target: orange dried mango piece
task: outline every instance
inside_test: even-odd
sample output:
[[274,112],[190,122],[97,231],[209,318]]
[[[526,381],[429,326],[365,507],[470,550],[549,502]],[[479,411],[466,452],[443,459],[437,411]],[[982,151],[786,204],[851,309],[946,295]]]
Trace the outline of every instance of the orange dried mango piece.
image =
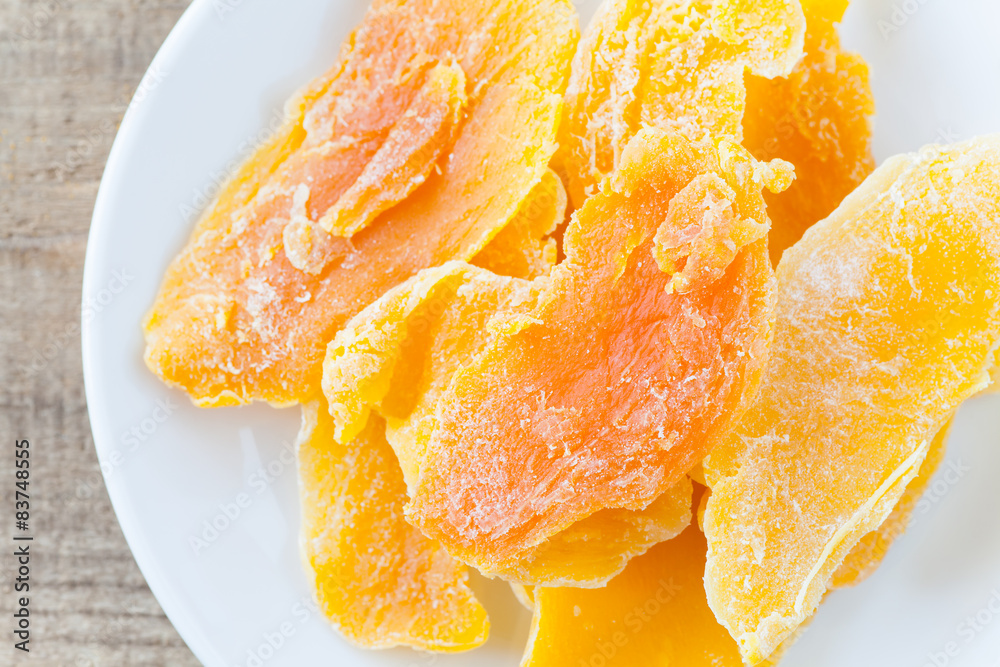
[[428,434],[435,428],[437,404],[456,368],[474,357],[493,334],[490,324],[496,312],[529,311],[538,298],[539,284],[498,275],[463,262],[450,262],[440,267],[427,269],[393,289],[354,317],[328,345],[322,386],[336,425],[336,438],[348,442],[366,425],[373,408],[387,420],[387,436],[395,449],[408,484],[413,485]]
[[[703,174],[718,174],[735,196],[730,204],[741,222],[730,228],[756,227],[766,235],[766,217],[760,190],[766,184],[776,187],[785,181],[733,143],[693,144],[677,134],[650,128],[639,133],[623,154],[618,172],[576,213],[565,234],[566,257],[543,284],[537,304],[525,312],[501,313],[489,324],[495,336],[475,358],[455,373],[435,412],[436,426],[414,457],[396,447],[401,461],[410,460],[408,520],[485,574],[517,579],[518,565],[542,543],[604,509],[643,510],[679,482],[737,420],[755,393],[765,359],[771,319],[771,273],[763,238],[741,237],[745,244],[717,279],[696,281],[679,290],[654,261],[655,241],[665,220],[694,224],[703,201],[686,195]],[[676,196],[693,210],[667,215]],[[707,222],[694,235],[711,235]]]
[[406,198],[427,179],[443,151],[450,147],[467,103],[465,74],[456,62],[438,65],[428,73],[427,79],[406,110],[389,131],[384,141],[356,180],[319,221],[320,227],[334,235],[350,237],[369,225],[380,213]]
[[575,667],[598,664],[610,667],[633,667],[641,665],[655,665],[667,667],[743,667],[738,648],[724,627],[717,622],[707,603],[703,582],[706,548],[705,538],[695,526],[691,526],[675,539],[658,545],[631,562],[624,572],[602,589],[536,588],[532,591],[534,612],[531,632],[522,667]]
[[[319,390],[324,347],[352,315],[423,268],[474,256],[512,219],[531,190],[543,179],[554,151],[565,81],[577,38],[575,13],[569,0],[506,0],[496,3],[469,3],[457,0],[377,0],[345,45],[337,65],[296,98],[277,137],[251,158],[199,222],[190,242],[170,266],[155,305],[145,321],[147,366],[168,383],[185,389],[197,404],[208,407],[264,400],[280,406],[308,399]],[[349,239],[326,234],[319,222],[328,213],[339,220],[340,210],[361,217],[336,223],[342,231],[351,231],[359,219],[368,221]],[[453,142],[451,126],[458,108],[465,110]],[[427,179],[413,191],[404,176],[423,177]],[[407,138],[419,120],[431,120],[429,127]],[[365,180],[380,175],[388,179],[370,188]],[[373,214],[401,197],[406,197],[369,221]],[[402,165],[400,172],[387,172],[387,165]]]
[[500,275],[528,279],[547,275],[557,260],[557,241],[552,235],[565,218],[567,209],[567,196],[563,183],[553,170],[549,170],[531,192],[516,215],[470,263]]
[[[702,579],[706,560],[706,540],[696,526],[690,526],[677,538],[657,546],[631,562],[626,570],[604,588],[593,590],[565,588],[523,588],[515,593],[533,614],[532,630],[521,667],[574,667],[600,665],[607,667],[633,667],[637,665],[654,665],[666,667],[744,667],[737,646],[724,627],[718,623],[707,603]],[[791,638],[763,667],[774,667],[796,638]]]
[[910,524],[915,509],[945,457],[947,442],[952,423],[950,420],[935,436],[917,475],[909,484],[901,498],[887,520],[877,529],[864,536],[848,555],[832,577],[830,587],[837,588],[857,585],[873,574],[881,564],[891,546],[906,530]]
[[[439,404],[456,370],[472,361],[496,335],[492,320],[533,310],[546,279],[531,282],[503,277],[463,263],[455,262],[423,272],[391,291],[352,319],[329,346],[323,385],[336,426],[337,437],[348,442],[364,427],[373,409],[387,420],[387,438],[397,453],[405,476],[411,486],[417,481],[428,440],[436,429]],[[623,569],[629,559],[659,542],[674,537],[690,522],[691,484],[681,482],[642,509],[604,509],[546,540],[501,571],[492,572],[514,581],[533,584],[599,586]]]
[[788,74],[802,55],[805,22],[799,0],[769,0],[765,2],[742,0],[610,0],[601,7],[585,33],[573,64],[557,159],[567,179],[571,201],[578,208],[604,178],[614,171],[629,140],[644,126],[675,130],[694,142],[726,136],[740,142],[744,102],[744,73],[747,69],[764,77]]
[[866,63],[859,55],[842,51],[836,27],[848,5],[846,0],[801,0],[806,19],[805,55],[788,77],[765,78],[751,75],[746,78],[747,103],[743,124],[744,145],[760,160],[783,159],[795,164],[796,180],[784,193],[766,195],[772,228],[769,239],[772,261],[776,265],[784,250],[796,242],[807,228],[828,216],[874,169],[875,164],[871,149],[871,116],[875,110]]
[[333,424],[322,399],[303,404],[303,424],[297,445],[302,519],[302,549],[306,570],[323,613],[344,637],[364,648],[385,648],[401,645],[427,650],[449,652],[473,649],[486,641],[489,629],[488,616],[467,585],[467,567],[453,560],[439,544],[426,538],[406,523],[402,512],[407,490],[393,453],[384,437],[384,422],[374,417],[353,442],[341,446],[333,436]]
[[838,567],[864,536],[882,525],[922,467],[933,437],[961,402],[986,385],[1000,340],[1000,217],[1000,135],[946,148],[932,147],[914,155],[894,158],[881,167],[828,218],[808,231],[801,241],[786,252],[777,271],[777,314],[770,363],[759,398],[726,443],[709,457],[705,472],[712,489],[703,523],[710,546],[706,580],[709,603],[736,639],[748,664],[759,664],[815,610]]
[[571,586],[579,588],[600,588],[622,572],[633,558],[640,556],[656,545],[675,538],[690,524],[692,517],[691,507],[693,490],[690,480],[685,477],[642,510],[604,509],[572,525],[538,545],[513,566],[497,571],[500,576],[529,585],[554,586]]

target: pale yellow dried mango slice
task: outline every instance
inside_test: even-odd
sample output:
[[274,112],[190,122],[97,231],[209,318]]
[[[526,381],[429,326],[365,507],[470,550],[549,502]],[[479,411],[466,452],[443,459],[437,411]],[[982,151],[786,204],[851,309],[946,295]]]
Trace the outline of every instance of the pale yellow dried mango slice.
[[323,399],[303,404],[303,423],[297,444],[302,522],[301,544],[306,572],[321,609],[334,628],[353,643],[366,648],[385,648],[401,645],[432,651],[452,652],[473,649],[486,641],[489,630],[488,616],[467,585],[467,567],[453,560],[439,544],[426,538],[404,521],[403,510],[407,490],[393,452],[384,438],[384,422],[375,416],[352,443],[339,445]]
[[787,77],[748,76],[746,80],[747,100],[743,126],[744,145],[760,160],[783,159],[795,164],[796,180],[784,193],[766,195],[772,226],[769,238],[772,260],[776,265],[784,251],[798,240],[807,228],[829,215],[874,169],[875,164],[871,149],[872,132],[871,117],[875,110],[866,62],[859,56],[842,50],[836,28],[847,6],[847,0],[801,0],[807,24],[804,57]]
[[[471,3],[460,0],[377,0],[346,43],[336,66],[291,103],[286,121],[274,140],[252,156],[198,224],[191,240],[171,265],[145,326],[147,366],[167,383],[184,389],[198,405],[207,407],[263,400],[280,406],[311,398],[319,389],[324,347],[355,313],[420,270],[452,259],[470,260],[513,218],[532,189],[543,179],[554,151],[564,89],[577,38],[576,19],[570,0],[505,0],[493,3]],[[405,199],[380,213],[349,239],[325,234],[319,221],[340,203],[365,219],[403,195]],[[407,113],[422,109],[440,120],[406,144]],[[381,162],[404,165],[402,173],[428,176],[414,191],[380,166]],[[366,186],[364,179],[383,173],[385,190]],[[465,112],[452,142],[450,127],[460,106]]]
[[[618,173],[576,213],[565,235],[566,259],[554,268],[535,307],[522,313],[501,314],[490,324],[497,334],[474,360],[456,372],[436,412],[437,427],[413,457],[397,449],[401,461],[413,460],[407,517],[426,534],[442,541],[453,555],[488,574],[517,579],[518,566],[541,544],[604,509],[643,510],[674,486],[729,430],[752,399],[765,359],[770,328],[771,276],[763,239],[742,234],[745,227],[767,234],[761,189],[788,184],[778,165],[760,165],[735,143],[693,144],[677,134],[651,128],[637,134],[623,155]],[[740,222],[730,226],[733,234],[717,248],[721,258],[739,238],[745,244],[719,278],[694,271],[681,290],[673,279],[689,269],[664,274],[655,261],[655,236],[663,237],[663,223],[695,225],[694,237],[713,237],[703,198],[687,198],[704,174],[717,174],[735,196],[730,206]],[[675,200],[685,205],[671,212]]]
[[553,170],[549,170],[531,192],[518,213],[470,263],[500,275],[526,279],[547,275],[558,259],[557,241],[553,235],[559,225],[565,220],[567,208],[567,196],[563,183]]
[[1000,137],[993,136],[946,148],[930,147],[914,155],[893,158],[880,168],[827,219],[815,226],[784,255],[777,272],[777,312],[771,360],[758,401],[729,439],[706,462],[706,477],[712,488],[704,523],[710,546],[706,585],[712,610],[735,637],[748,664],[759,664],[815,610],[838,567],[862,538],[884,522],[920,469],[934,436],[961,402],[986,385],[1000,341],[1000,182]]
[[[397,453],[408,484],[416,484],[428,441],[437,426],[438,404],[456,370],[473,360],[497,334],[491,323],[497,315],[509,316],[530,312],[547,280],[531,282],[503,277],[463,263],[454,262],[421,273],[385,295],[353,319],[329,346],[323,385],[337,428],[337,437],[348,442],[364,427],[373,409],[388,421],[387,437]],[[593,514],[543,542],[504,569],[493,573],[514,581],[531,584],[593,586],[601,585],[623,569],[628,560],[659,542],[675,537],[690,521],[692,487],[689,482],[677,484],[645,507],[635,509],[607,509]]]
[[806,23],[798,0],[770,0],[761,3],[744,0],[610,0],[600,8],[585,33],[573,63],[564,121],[560,129],[559,167],[566,177],[573,206],[580,207],[603,179],[614,171],[629,140],[644,126],[675,130],[693,141],[729,136],[739,144],[744,107],[744,71],[766,76],[787,75],[801,57]]
[[901,498],[887,520],[877,529],[864,536],[848,555],[832,577],[830,587],[837,588],[857,585],[873,574],[881,564],[891,546],[907,529],[913,517],[913,513],[945,457],[947,441],[953,422],[949,421],[934,438],[917,476],[910,482]]

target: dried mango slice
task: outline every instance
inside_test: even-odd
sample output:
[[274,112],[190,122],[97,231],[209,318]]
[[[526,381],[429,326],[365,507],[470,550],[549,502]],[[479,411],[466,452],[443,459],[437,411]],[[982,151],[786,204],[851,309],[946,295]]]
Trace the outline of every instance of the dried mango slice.
[[847,556],[831,579],[831,589],[857,585],[873,574],[881,564],[893,542],[905,532],[911,522],[913,513],[945,457],[947,442],[952,423],[950,420],[938,433],[931,443],[927,456],[923,462],[917,475],[909,484],[901,498],[887,520],[877,529],[866,535]]
[[[458,0],[377,0],[343,49],[339,63],[290,104],[286,122],[275,139],[251,158],[197,225],[191,241],[169,268],[158,298],[145,323],[147,365],[166,382],[186,390],[197,404],[205,407],[264,400],[281,406],[307,399],[319,390],[324,347],[351,316],[420,269],[474,256],[515,215],[525,198],[544,176],[553,153],[566,77],[577,37],[575,13],[569,0],[506,0],[496,3],[469,3]],[[341,231],[352,231],[361,219],[363,229],[347,239],[326,234],[319,222],[328,213],[339,220],[339,210],[361,217],[336,223]],[[464,117],[450,145],[451,126],[460,107]],[[406,176],[419,179],[427,179],[412,192]],[[404,196],[402,201],[368,221],[374,213]],[[365,182],[380,175],[385,177],[377,189]],[[422,121],[430,124],[417,133],[409,131]]]
[[675,130],[694,142],[714,137],[729,137],[740,143],[744,104],[744,72],[748,70],[762,76],[787,75],[801,57],[806,23],[798,0],[770,0],[761,3],[744,0],[608,0],[593,19],[584,36],[573,63],[557,159],[567,181],[572,204],[579,208],[602,180],[614,171],[629,140],[644,126]]
[[[766,235],[766,219],[760,189],[788,183],[780,165],[760,165],[735,143],[693,144],[675,133],[650,128],[639,133],[623,154],[618,172],[575,215],[565,235],[566,259],[555,267],[530,311],[498,315],[490,324],[496,335],[476,358],[455,374],[437,409],[435,430],[413,454],[396,449],[400,461],[410,461],[408,519],[429,536],[440,540],[453,555],[490,575],[511,576],[535,547],[603,509],[642,510],[675,486],[737,420],[755,392],[766,354],[771,314],[771,273],[763,240],[744,233],[749,228]],[[677,288],[673,278],[689,272],[663,273],[655,260],[655,237],[666,235],[663,224],[695,225],[692,238],[713,237],[721,257],[739,240],[744,244],[717,280],[698,271],[686,276],[685,289]],[[688,196],[707,174],[717,174],[736,197],[728,205],[736,217],[728,243],[714,237],[706,202]],[[669,209],[675,200],[691,208]]]
[[384,423],[373,417],[362,433],[348,445],[338,444],[333,436],[333,424],[322,399],[303,405],[303,424],[297,444],[302,518],[302,549],[306,570],[323,613],[340,633],[357,645],[368,648],[385,648],[400,645],[435,651],[463,651],[485,643],[489,629],[488,616],[467,585],[467,567],[453,560],[440,545],[426,538],[406,523],[402,513],[407,491],[393,453],[384,437]]
[[557,260],[557,241],[552,235],[565,218],[567,209],[567,196],[563,183],[553,170],[549,170],[531,192],[518,213],[470,263],[500,275],[528,279],[547,275]]
[[[456,370],[472,361],[496,335],[493,319],[531,312],[547,279],[532,282],[502,277],[463,263],[453,262],[438,268],[426,270],[388,293],[353,319],[329,345],[323,385],[340,440],[348,441],[364,428],[373,409],[387,420],[387,438],[397,452],[404,475],[411,487],[416,484],[426,445],[437,426],[438,405]],[[692,485],[684,479],[645,507],[636,510],[611,508],[599,511],[553,536],[501,570],[493,572],[514,581],[531,584],[593,586],[601,585],[622,570],[630,558],[645,552],[652,545],[674,537],[690,522]]]
[[705,537],[692,525],[675,539],[653,547],[648,553],[633,560],[624,572],[602,589],[538,588],[533,589],[534,609],[532,628],[522,667],[570,667],[599,664],[609,667],[634,667],[640,665],[661,665],[665,667],[743,667],[738,647],[725,628],[718,623],[707,603],[703,583],[706,548]]
[[498,574],[510,580],[531,585],[554,586],[571,586],[579,588],[601,588],[621,573],[632,559],[645,553],[655,545],[675,538],[691,523],[693,486],[686,476],[643,510],[604,509],[570,526],[534,548],[515,565],[497,570]]
[[356,180],[319,221],[320,227],[334,235],[350,237],[366,227],[381,213],[407,197],[426,180],[443,151],[450,146],[461,121],[467,101],[465,73],[456,62],[438,65],[428,73],[427,78],[413,101],[389,131],[384,142],[375,153]]
[[916,155],[896,157],[880,168],[827,219],[815,226],[785,254],[778,268],[777,313],[770,365],[758,400],[728,441],[708,458],[705,475],[712,488],[704,523],[710,546],[706,580],[709,602],[721,622],[731,631],[749,665],[761,662],[814,611],[837,568],[861,539],[884,522],[920,469],[934,435],[962,401],[986,385],[1000,339],[1000,206],[995,194],[1000,186],[1000,136],[944,148],[929,148]]
[[336,425],[336,438],[346,443],[365,427],[373,408],[387,420],[387,438],[393,443],[409,486],[415,483],[420,456],[429,434],[435,428],[437,404],[456,368],[474,357],[493,335],[489,322],[497,312],[529,311],[536,302],[541,284],[497,275],[463,262],[450,262],[440,267],[427,269],[392,290],[354,317],[336,336],[327,349],[322,386]]
[[760,160],[783,159],[795,164],[796,180],[788,190],[778,195],[766,194],[772,227],[769,239],[772,259],[775,266],[784,251],[798,240],[807,228],[828,216],[874,169],[875,164],[871,149],[871,116],[875,110],[866,63],[859,55],[842,51],[836,28],[847,6],[847,0],[801,0],[806,19],[805,55],[788,77],[767,78],[751,75],[746,78],[747,103],[743,124],[744,145]]
[[[523,588],[515,592],[529,610],[534,610],[531,635],[520,667],[574,667],[599,664],[608,667],[633,667],[637,665],[655,665],[667,667],[744,667],[736,643],[717,621],[707,603],[702,579],[706,560],[706,540],[698,529],[693,525],[675,539],[657,546],[631,562],[626,570],[602,589],[592,590],[565,588]],[[776,666],[793,641],[788,641],[764,667]]]
[[534,587],[514,583],[510,583],[511,590],[520,604],[526,609],[530,611],[534,609],[535,600],[534,593]]

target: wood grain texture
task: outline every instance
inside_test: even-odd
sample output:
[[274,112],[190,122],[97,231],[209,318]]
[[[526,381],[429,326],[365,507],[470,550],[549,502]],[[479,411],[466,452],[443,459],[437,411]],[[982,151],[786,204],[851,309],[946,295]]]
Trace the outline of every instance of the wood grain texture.
[[[97,464],[84,397],[79,336],[81,288],[84,254],[92,209],[104,163],[126,105],[157,49],[188,4],[185,0],[0,0],[0,438],[0,480],[5,480],[0,507],[0,536],[10,545],[12,501],[5,482],[12,479],[13,439],[26,437],[32,441],[32,529],[34,533],[31,601],[32,637],[29,657],[11,649],[9,623],[0,621],[0,665],[36,664],[66,667],[199,664],[163,614],[135,564],[116,521]],[[5,547],[0,562],[0,618],[11,619],[13,557]]]

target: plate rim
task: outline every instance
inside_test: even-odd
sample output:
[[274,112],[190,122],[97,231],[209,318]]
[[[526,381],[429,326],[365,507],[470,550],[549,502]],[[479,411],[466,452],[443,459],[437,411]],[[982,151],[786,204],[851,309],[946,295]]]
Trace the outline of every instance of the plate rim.
[[[113,202],[119,186],[120,175],[126,166],[122,157],[128,146],[138,138],[138,129],[146,112],[145,105],[134,104],[142,89],[141,78],[140,83],[120,124],[102,174],[96,198],[86,245],[81,298],[81,350],[85,397],[92,436],[99,463],[106,463],[103,454],[108,448],[104,443],[115,442],[105,416],[108,397],[99,392],[96,386],[97,351],[92,343],[94,318],[87,319],[87,295],[97,293],[101,287],[97,267],[102,265],[109,246],[103,241],[111,233]],[[181,600],[150,546],[137,527],[141,519],[127,503],[123,486],[112,479],[106,465],[100,465],[101,473],[115,516],[132,556],[152,594],[168,619],[186,645],[200,662],[207,665],[225,665],[226,661],[201,627],[195,623],[186,603]],[[143,78],[151,71],[171,71],[169,64],[178,57],[186,42],[203,23],[204,16],[211,7],[212,0],[193,0],[173,26],[144,73]]]

